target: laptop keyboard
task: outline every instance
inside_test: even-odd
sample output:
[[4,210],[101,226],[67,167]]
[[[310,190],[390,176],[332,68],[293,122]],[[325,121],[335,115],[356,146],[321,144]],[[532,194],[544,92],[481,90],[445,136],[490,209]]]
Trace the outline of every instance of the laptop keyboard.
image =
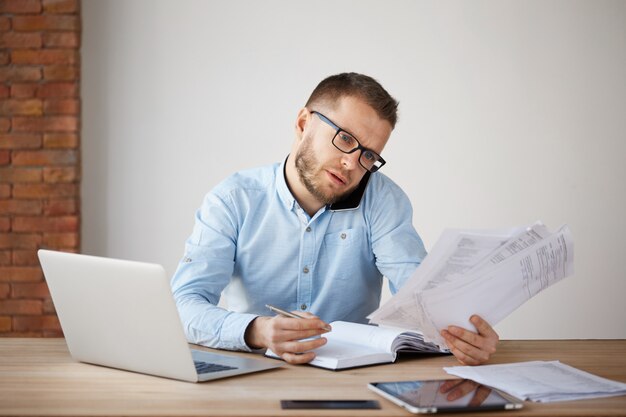
[[202,374],[222,371],[238,369],[237,367],[228,366],[214,363],[210,363],[202,361],[193,361],[198,374]]

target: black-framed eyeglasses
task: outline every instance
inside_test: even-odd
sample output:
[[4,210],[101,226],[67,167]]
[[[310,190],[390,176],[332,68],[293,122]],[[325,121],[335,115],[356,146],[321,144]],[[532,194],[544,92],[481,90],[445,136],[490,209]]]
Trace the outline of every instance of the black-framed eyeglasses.
[[338,126],[324,115],[316,111],[310,111],[315,114],[323,121],[334,129],[335,129],[335,134],[332,139],[332,144],[339,150],[344,153],[349,154],[354,152],[360,150],[359,162],[362,167],[368,171],[373,173],[380,169],[386,162],[379,154],[367,148],[363,147],[357,139],[351,134]]

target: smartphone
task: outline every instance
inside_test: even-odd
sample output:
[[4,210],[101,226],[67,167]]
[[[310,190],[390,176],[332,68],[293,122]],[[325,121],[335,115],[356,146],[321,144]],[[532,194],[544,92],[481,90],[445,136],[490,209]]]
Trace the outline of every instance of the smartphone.
[[380,404],[375,400],[281,400],[281,408],[284,409],[380,409]]

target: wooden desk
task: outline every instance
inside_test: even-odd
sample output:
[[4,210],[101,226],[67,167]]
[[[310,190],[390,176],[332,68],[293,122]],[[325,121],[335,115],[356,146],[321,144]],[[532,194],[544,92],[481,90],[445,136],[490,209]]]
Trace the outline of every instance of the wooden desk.
[[[367,382],[432,378],[441,379],[447,376],[442,367],[458,364],[452,356],[420,357],[416,356],[402,357],[394,364],[385,365],[335,372],[307,366],[289,366],[264,372],[197,384],[176,381],[74,362],[70,357],[63,339],[7,339],[0,339],[0,416],[24,416],[28,415],[53,416],[134,416],[138,415],[147,416],[300,416],[304,415],[327,416],[410,416],[411,414],[366,389]],[[491,363],[501,363],[531,360],[557,360],[610,379],[626,382],[626,340],[502,341]],[[525,403],[525,408],[519,411],[482,414],[486,416],[626,416],[626,396],[547,404]],[[314,411],[280,410],[279,399],[377,399],[381,405],[381,410],[340,410]]]

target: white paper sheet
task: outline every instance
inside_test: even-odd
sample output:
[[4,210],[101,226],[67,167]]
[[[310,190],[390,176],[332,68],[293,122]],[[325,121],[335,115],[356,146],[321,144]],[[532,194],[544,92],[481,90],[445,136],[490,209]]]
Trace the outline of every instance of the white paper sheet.
[[573,240],[568,227],[564,226],[555,233],[550,233],[544,225],[538,222],[525,229],[512,229],[508,236],[501,231],[484,232],[449,230],[444,233],[424,262],[396,295],[369,316],[370,322],[422,331],[427,341],[432,341],[445,349],[445,341],[440,335],[440,330],[454,324],[474,331],[473,325],[468,321],[472,314],[478,314],[494,326],[529,299],[546,288],[573,273]]
[[626,395],[626,383],[618,382],[596,376],[564,364],[558,361],[532,361],[518,363],[493,365],[444,367],[445,371],[452,375],[472,380],[501,390],[521,399],[539,402],[549,402]]

